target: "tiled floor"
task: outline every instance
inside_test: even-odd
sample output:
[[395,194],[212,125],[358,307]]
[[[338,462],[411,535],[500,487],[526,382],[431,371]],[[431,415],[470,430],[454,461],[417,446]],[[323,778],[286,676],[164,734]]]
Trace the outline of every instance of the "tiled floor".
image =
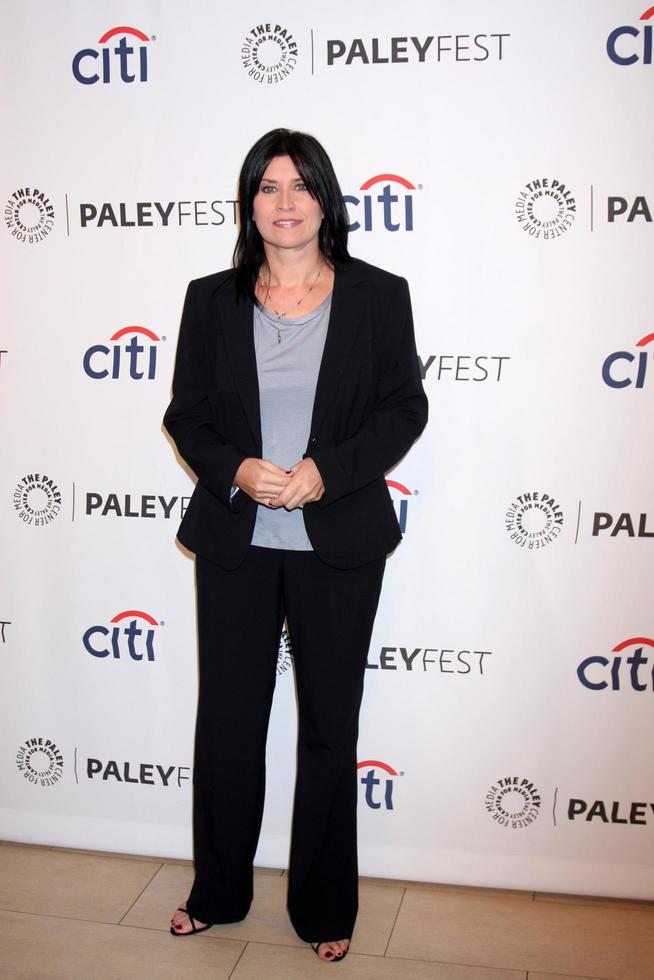
[[285,913],[285,877],[281,871],[261,870],[256,875],[254,904],[247,919],[240,924],[216,927],[193,939],[174,939],[168,932],[169,915],[188,890],[192,871],[188,863],[0,843],[0,976],[30,980],[128,980],[203,980],[309,980],[326,977],[337,968],[338,980],[544,980],[565,976],[569,980],[654,980],[654,904],[364,879],[361,883],[359,916],[350,954],[339,966],[321,962],[293,931]]

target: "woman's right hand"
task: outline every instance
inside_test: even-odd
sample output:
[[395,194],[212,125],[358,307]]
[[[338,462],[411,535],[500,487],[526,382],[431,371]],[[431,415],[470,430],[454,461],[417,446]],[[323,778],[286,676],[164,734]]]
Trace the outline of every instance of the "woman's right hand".
[[258,503],[273,508],[277,506],[277,495],[284,489],[291,479],[291,475],[268,460],[249,457],[242,461],[236,473],[233,483]]

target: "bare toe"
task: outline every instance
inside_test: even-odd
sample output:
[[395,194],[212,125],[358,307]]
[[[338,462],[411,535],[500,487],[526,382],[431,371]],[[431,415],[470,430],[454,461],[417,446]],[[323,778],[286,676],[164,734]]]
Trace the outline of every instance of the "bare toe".
[[320,958],[326,961],[330,961],[342,958],[349,949],[349,940],[341,940],[343,941],[322,942],[318,944],[311,944]]
[[171,926],[176,933],[180,935],[185,935],[203,929],[206,924],[196,919],[191,920],[186,910],[186,903],[175,912],[171,920]]

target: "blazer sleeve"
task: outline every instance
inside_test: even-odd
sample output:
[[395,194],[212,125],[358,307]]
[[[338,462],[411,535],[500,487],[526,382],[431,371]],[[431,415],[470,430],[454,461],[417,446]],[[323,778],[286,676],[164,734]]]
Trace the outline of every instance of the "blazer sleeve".
[[[380,330],[378,370],[374,405],[371,412],[354,436],[337,444],[308,450],[306,455],[313,459],[322,477],[326,492],[316,505],[323,508],[336,500],[361,488],[381,476],[401,459],[425,427],[428,416],[428,402],[423,388],[416,349],[409,289],[406,280],[400,279],[400,301],[378,314],[386,320]],[[393,308],[400,313],[390,312]]]
[[198,477],[199,482],[231,510],[240,510],[246,502],[246,495],[241,492],[233,493],[233,481],[238,468],[247,455],[227,442],[216,429],[212,420],[211,404],[208,395],[211,360],[208,356],[201,312],[198,307],[195,282],[191,281],[187,290],[181,322],[173,381],[173,396],[162,423],[174,441],[181,456]]

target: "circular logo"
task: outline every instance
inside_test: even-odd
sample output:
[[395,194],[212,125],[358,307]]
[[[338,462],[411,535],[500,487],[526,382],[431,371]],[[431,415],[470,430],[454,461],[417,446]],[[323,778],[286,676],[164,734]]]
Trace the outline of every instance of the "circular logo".
[[492,785],[486,795],[485,804],[487,811],[499,825],[513,829],[520,829],[528,826],[536,820],[539,814],[541,805],[541,796],[534,783],[527,779],[516,776],[498,780],[496,784]]
[[297,64],[298,52],[297,44],[292,34],[285,28],[278,24],[267,23],[258,25],[249,31],[244,40],[241,50],[241,61],[249,76],[256,82],[270,84],[282,81],[289,76]]
[[517,545],[530,550],[537,550],[556,540],[562,529],[563,523],[563,511],[554,498],[546,493],[532,491],[521,494],[510,504],[505,516],[505,526],[512,539]]
[[288,631],[284,629],[281,634],[278,655],[276,671],[278,676],[288,671],[292,665],[292,648],[290,638]]
[[53,227],[55,214],[53,205],[43,192],[37,189],[26,187],[17,190],[11,195],[5,206],[5,222],[13,237],[19,241],[31,244],[44,240]]
[[13,498],[14,507],[20,519],[26,524],[41,526],[51,523],[61,511],[61,494],[56,484],[47,475],[29,474],[22,479],[14,491]]
[[576,202],[573,194],[564,183],[554,178],[539,178],[528,182],[518,195],[515,205],[515,215],[522,228],[530,237],[550,240],[559,237],[571,227],[576,216]]
[[28,781],[36,785],[45,786],[54,785],[62,777],[64,760],[62,755],[55,743],[48,739],[40,738],[31,738],[18,748],[16,763],[18,769]]

